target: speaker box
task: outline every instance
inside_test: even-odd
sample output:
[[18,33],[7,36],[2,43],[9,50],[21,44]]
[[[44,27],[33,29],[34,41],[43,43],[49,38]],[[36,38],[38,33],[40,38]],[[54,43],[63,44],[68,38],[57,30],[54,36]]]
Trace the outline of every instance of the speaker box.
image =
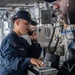
[[41,10],[41,16],[42,24],[51,24],[52,22],[52,18],[50,10]]
[[41,16],[42,24],[51,24],[52,23],[52,19],[50,10],[41,10]]

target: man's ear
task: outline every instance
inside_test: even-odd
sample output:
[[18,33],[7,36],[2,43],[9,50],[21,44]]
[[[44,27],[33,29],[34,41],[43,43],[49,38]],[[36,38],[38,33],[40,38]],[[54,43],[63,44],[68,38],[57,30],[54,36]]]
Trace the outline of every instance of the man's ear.
[[17,26],[19,26],[20,20],[21,19],[17,19],[15,23],[16,23]]

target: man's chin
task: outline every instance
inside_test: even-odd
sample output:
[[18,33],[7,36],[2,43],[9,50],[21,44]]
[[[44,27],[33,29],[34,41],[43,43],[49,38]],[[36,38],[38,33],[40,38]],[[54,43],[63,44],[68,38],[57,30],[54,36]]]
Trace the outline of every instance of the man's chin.
[[29,32],[24,32],[23,35],[27,35],[28,33]]

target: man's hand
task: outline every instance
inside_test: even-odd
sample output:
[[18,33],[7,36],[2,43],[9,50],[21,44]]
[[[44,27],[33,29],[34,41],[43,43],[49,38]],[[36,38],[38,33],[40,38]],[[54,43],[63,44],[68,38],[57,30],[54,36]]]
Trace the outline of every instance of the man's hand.
[[45,66],[42,61],[39,60],[34,58],[31,58],[30,63],[31,61],[31,64],[35,65],[39,68],[45,68]]
[[33,32],[31,36],[30,34],[29,36],[31,39],[32,40],[37,40],[37,35],[35,31],[31,29],[30,28],[30,32]]

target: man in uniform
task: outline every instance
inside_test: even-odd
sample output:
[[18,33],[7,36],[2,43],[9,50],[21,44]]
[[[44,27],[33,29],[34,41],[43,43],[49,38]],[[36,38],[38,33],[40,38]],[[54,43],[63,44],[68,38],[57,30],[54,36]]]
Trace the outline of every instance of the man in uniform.
[[2,62],[0,66],[0,75],[27,75],[27,67],[32,64],[37,66],[39,69],[40,67],[44,68],[44,66],[40,60],[38,60],[39,57],[42,50],[42,49],[40,45],[37,41],[36,33],[34,31],[30,37],[32,41],[32,45],[30,46],[27,41],[23,38],[20,36],[27,34],[29,32],[30,28],[30,24],[34,25],[35,24],[37,23],[33,21],[32,20],[30,16],[30,13],[27,11],[25,11],[21,10],[23,11],[18,11],[13,17],[12,19],[14,24],[14,27],[10,34],[7,35],[3,40],[1,44],[0,50],[1,56],[1,62]]

